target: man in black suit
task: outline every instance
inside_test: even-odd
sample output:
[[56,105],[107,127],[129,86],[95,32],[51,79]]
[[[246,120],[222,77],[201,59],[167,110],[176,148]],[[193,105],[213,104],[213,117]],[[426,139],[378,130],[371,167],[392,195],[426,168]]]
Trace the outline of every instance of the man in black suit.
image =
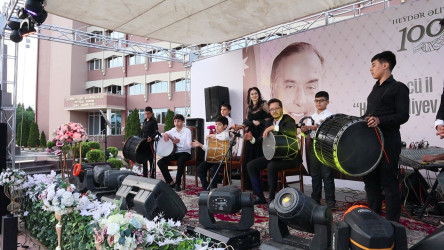
[[437,131],[436,133],[442,140],[444,137],[444,91],[441,96],[441,101],[439,109],[437,113],[435,123],[435,127]]
[[[269,201],[274,199],[277,187],[278,171],[286,169],[296,168],[298,166],[302,163],[302,158],[299,152],[294,160],[276,159],[267,160],[264,156],[254,159],[247,164],[248,173],[252,183],[253,190],[257,196],[254,202],[256,204],[266,204],[267,202],[260,185],[260,171],[266,167],[268,171]],[[271,132],[277,134],[282,134],[296,139],[297,137],[296,130],[297,132],[296,124],[293,118],[286,114],[283,114],[282,103],[279,99],[274,98],[268,101],[269,110],[273,119],[266,120],[266,128],[262,136],[265,137]],[[251,133],[247,133],[244,137],[245,140],[248,140],[252,143],[258,143],[256,138],[252,137]]]
[[[153,111],[151,107],[147,106],[144,113],[145,117],[142,127],[142,133],[141,137],[146,138],[148,143],[150,143],[150,148],[148,152],[146,152],[149,156],[148,161],[150,164],[150,178],[151,178],[155,179],[156,167],[154,163],[153,144],[152,144],[154,139],[158,132],[158,125],[156,120],[153,116]],[[146,161],[144,164],[143,162],[143,177],[147,177],[148,175],[148,165]]]

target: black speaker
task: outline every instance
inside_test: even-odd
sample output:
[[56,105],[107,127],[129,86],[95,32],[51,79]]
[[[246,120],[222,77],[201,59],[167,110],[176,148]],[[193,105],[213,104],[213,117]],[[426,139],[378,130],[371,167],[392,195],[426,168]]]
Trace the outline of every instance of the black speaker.
[[206,122],[214,121],[219,115],[220,117],[220,109],[222,104],[229,104],[229,90],[227,87],[217,86],[213,86],[213,87],[206,88],[204,89],[205,97]]
[[439,227],[436,231],[431,234],[430,234],[425,238],[410,248],[410,250],[420,250],[439,249],[443,249],[440,247],[443,247],[444,243],[444,227]]
[[0,249],[7,250],[15,250],[18,248],[17,245],[18,223],[18,218],[15,216],[3,216],[2,219],[2,226],[1,224],[2,233],[1,238],[2,236],[2,248]]
[[164,182],[160,180],[130,175],[125,178],[116,194],[116,199],[122,199],[121,210],[129,209],[151,220],[162,212],[165,218],[170,219],[180,220],[184,217],[187,211],[184,203],[172,188]]
[[408,200],[406,201],[412,204],[420,205],[424,202],[428,195],[427,191],[429,188],[428,184],[421,174],[412,170],[408,170],[404,169],[400,176],[401,176],[401,196],[403,201]]
[[6,169],[6,156],[7,148],[6,150],[7,144],[7,124],[5,123],[0,123],[0,170],[5,169]]
[[[191,126],[196,127],[198,141],[203,144],[205,143],[204,136],[205,133],[204,128],[204,119],[200,118],[186,118],[186,126]],[[200,147],[196,147],[191,150],[197,150],[197,154],[196,165],[197,166],[202,162],[204,161],[205,153]],[[191,174],[194,174],[194,168],[191,168],[192,172]],[[194,135],[191,136],[194,138]]]

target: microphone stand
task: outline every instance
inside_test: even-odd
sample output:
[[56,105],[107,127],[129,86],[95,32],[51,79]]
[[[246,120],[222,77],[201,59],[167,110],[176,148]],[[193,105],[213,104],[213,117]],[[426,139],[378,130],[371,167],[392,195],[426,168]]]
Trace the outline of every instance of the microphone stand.
[[161,137],[162,136],[156,136],[152,141],[153,148],[152,146],[151,150],[152,148],[152,155],[153,159],[152,162],[152,166],[150,166],[150,176],[154,176],[154,179],[156,179],[156,166],[157,159],[156,154],[157,150],[158,142]]
[[[220,162],[218,167],[216,171],[211,179],[211,180],[207,188],[207,191],[210,191],[212,185],[216,178],[216,177],[218,174],[222,165],[225,161],[226,160],[229,153],[233,151],[232,150],[233,147],[236,143],[235,138],[241,136],[238,134],[234,134],[233,138],[229,140],[231,141],[230,142],[229,147],[227,151],[224,155],[222,161]],[[229,180],[230,186],[231,184],[231,175]],[[231,168],[230,171],[231,173]]]

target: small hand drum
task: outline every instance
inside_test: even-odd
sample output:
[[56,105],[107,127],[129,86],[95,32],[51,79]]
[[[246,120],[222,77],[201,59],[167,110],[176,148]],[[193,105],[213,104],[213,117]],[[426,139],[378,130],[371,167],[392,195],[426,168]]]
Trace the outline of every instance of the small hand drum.
[[263,138],[262,148],[264,155],[267,160],[276,159],[280,159],[291,160],[295,159],[298,153],[299,149],[299,143],[297,138],[293,138],[285,135],[274,135],[273,133],[269,132],[267,136]]

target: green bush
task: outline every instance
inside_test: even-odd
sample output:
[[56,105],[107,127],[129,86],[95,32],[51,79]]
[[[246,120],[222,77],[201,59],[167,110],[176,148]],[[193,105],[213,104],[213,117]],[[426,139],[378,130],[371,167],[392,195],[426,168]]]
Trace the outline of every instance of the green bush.
[[139,117],[139,111],[136,109],[134,109],[128,117],[127,116],[125,127],[125,140],[130,137],[134,135],[137,136],[141,136],[141,125]]
[[123,162],[119,159],[115,158],[111,158],[106,161],[110,164],[111,164],[112,167],[116,169],[119,169],[123,167]]
[[[99,149],[100,151],[101,147],[99,142],[91,141],[92,142],[88,142],[89,148],[92,149],[90,148],[95,149]],[[83,151],[83,148],[82,149]]]
[[46,143],[46,147],[50,149],[51,149],[56,145],[54,141],[47,141]]
[[[82,151],[82,158],[85,158],[88,151],[89,152],[91,150],[89,142],[83,142],[81,143]],[[79,144],[76,144],[75,147],[75,153],[76,157],[78,157],[80,152],[79,151]]]
[[115,147],[108,147],[106,150],[106,155],[111,158],[116,158],[118,154],[118,149]]
[[164,132],[168,131],[174,127],[174,114],[175,116],[174,112],[169,109],[168,109],[165,120]]
[[87,162],[90,163],[101,162],[105,162],[105,155],[102,150],[97,149],[93,149],[86,153]]
[[27,145],[32,147],[36,147],[40,146],[39,130],[38,127],[37,123],[33,122],[31,122],[27,143]]
[[40,137],[40,144],[41,146],[46,145],[46,140],[47,142],[46,136],[44,132],[45,131],[42,131]]

